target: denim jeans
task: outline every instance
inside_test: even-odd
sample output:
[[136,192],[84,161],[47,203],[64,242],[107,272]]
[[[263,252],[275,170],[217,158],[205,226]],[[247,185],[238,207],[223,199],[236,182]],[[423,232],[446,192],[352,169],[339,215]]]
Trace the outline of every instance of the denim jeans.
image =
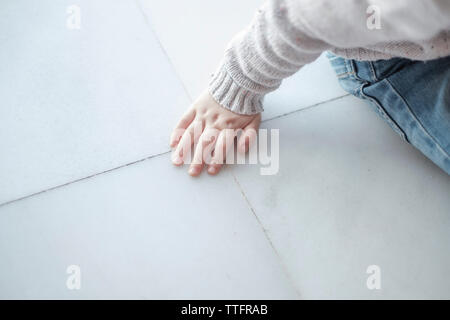
[[346,91],[359,98],[366,100],[373,108],[404,140],[418,149],[450,176],[450,56],[425,62],[398,58],[388,60],[368,61],[362,61],[350,60],[327,53],[330,62],[335,70],[341,85]]

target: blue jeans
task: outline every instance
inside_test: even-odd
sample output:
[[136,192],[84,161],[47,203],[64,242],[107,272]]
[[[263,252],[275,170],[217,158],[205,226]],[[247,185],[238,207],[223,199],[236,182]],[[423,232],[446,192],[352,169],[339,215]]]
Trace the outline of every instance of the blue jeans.
[[370,102],[370,104],[381,117],[406,141],[418,149],[450,176],[450,56],[426,62],[395,58],[389,60],[367,61],[348,60],[328,53],[328,57],[337,74],[341,86],[352,95]]

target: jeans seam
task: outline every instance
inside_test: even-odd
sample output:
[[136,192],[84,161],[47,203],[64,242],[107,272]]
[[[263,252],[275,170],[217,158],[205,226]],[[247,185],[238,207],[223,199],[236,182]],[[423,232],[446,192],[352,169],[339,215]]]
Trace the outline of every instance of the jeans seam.
[[344,60],[346,68],[348,72],[348,73],[355,74],[356,76],[356,72],[352,65],[351,61],[346,59]]
[[410,113],[414,118],[420,126],[420,127],[425,134],[437,145],[439,150],[448,158],[450,158],[450,156],[442,147],[438,142],[425,128],[414,113],[407,102],[395,88],[388,78],[386,78],[386,81],[393,91],[397,96],[407,107]]
[[376,75],[375,69],[372,61],[369,61],[369,68],[372,74],[373,79],[374,81],[378,81],[378,79]]
[[[376,105],[379,110],[379,112],[386,122],[397,129],[398,133],[405,142],[410,143],[407,137],[405,132],[403,130],[397,123],[387,112],[378,101],[377,99],[371,96],[366,94],[363,90],[365,86],[363,85],[359,88],[360,90],[361,97],[362,97],[368,100]],[[397,131],[394,129],[393,127],[394,131]]]
[[339,78],[342,78],[346,76],[354,75],[356,73],[352,72],[347,72],[345,73],[337,74],[338,79]]

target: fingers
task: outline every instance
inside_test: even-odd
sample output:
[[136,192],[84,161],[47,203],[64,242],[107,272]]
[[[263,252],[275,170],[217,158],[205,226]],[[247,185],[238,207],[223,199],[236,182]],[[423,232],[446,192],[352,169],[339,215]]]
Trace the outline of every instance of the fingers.
[[[260,124],[261,116],[240,116],[222,107],[208,94],[208,93],[204,93],[182,117],[173,131],[169,141],[170,145],[173,149],[172,158],[173,165],[181,166],[185,163],[190,163],[191,157],[192,145],[195,145],[193,158],[189,170],[189,174],[196,176],[200,174],[206,162],[208,166],[208,173],[213,175],[218,173],[221,169],[224,163],[228,163],[230,156],[227,159],[227,154],[234,145],[236,134],[235,129],[240,130],[243,128],[242,136],[238,139],[238,151],[245,153],[256,139],[256,133]],[[204,127],[209,128],[203,132]],[[214,155],[210,154],[214,151]]]
[[207,128],[203,133],[198,141],[196,148],[194,153],[193,160],[188,171],[191,176],[198,176],[201,172],[205,163],[209,163],[211,158],[211,154],[214,149],[215,144],[216,140],[219,135],[220,131],[214,128]]
[[193,121],[185,131],[182,134],[181,138],[178,143],[175,150],[172,155],[172,161],[174,165],[179,166],[183,164],[185,160],[190,158],[192,145],[197,142],[200,137],[203,130],[203,123],[200,121]]
[[196,113],[194,108],[190,108],[182,117],[173,131],[171,135],[170,141],[170,145],[172,148],[176,146],[180,140],[186,130],[186,129],[192,122],[195,118]]
[[217,142],[214,149],[214,154],[209,164],[207,172],[212,175],[216,175],[220,171],[224,164],[229,150],[234,145],[235,131],[232,129],[223,129],[220,133],[217,139]]
[[245,154],[253,144],[256,140],[257,134],[257,132],[259,128],[261,120],[261,115],[259,115],[253,119],[245,128],[244,126],[243,132],[239,139],[237,148],[240,153]]

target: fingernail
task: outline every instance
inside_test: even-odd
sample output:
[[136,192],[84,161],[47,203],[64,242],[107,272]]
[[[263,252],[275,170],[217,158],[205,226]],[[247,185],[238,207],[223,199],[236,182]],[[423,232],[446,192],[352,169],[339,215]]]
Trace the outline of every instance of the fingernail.
[[178,156],[175,156],[172,161],[173,161],[174,164],[178,164],[177,165],[182,163],[182,159]]
[[215,167],[210,166],[208,169],[208,173],[213,174],[215,174],[217,170]]

